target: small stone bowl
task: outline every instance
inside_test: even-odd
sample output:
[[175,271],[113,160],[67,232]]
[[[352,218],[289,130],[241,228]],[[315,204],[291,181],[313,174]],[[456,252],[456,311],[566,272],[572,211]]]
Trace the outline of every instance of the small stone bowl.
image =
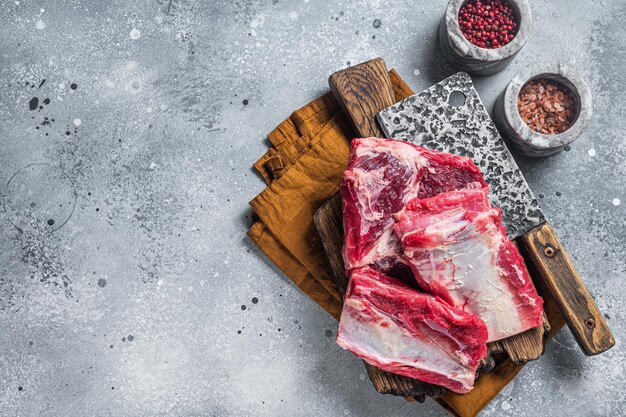
[[514,11],[518,26],[518,30],[512,41],[502,47],[494,49],[482,48],[475,45],[465,38],[458,23],[458,16],[461,8],[468,0],[450,0],[445,13],[439,25],[438,38],[440,50],[445,59],[454,67],[476,76],[485,76],[497,73],[506,67],[528,40],[532,27],[532,13],[528,0],[507,0]]
[[[573,69],[557,62],[530,65],[514,76],[496,102],[494,109],[494,121],[503,137],[523,155],[533,157],[542,157],[551,155],[558,152],[581,135],[589,125],[592,114],[592,102],[590,89],[581,76]],[[570,127],[562,133],[549,135],[542,134],[530,128],[521,118],[518,108],[518,97],[521,89],[528,81],[546,79],[567,88],[572,94],[574,99],[574,119]]]

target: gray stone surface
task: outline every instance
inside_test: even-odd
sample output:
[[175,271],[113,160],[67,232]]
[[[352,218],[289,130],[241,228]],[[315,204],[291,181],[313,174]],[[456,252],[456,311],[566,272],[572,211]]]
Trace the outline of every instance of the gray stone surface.
[[[249,167],[267,149],[266,133],[296,108],[325,91],[328,74],[347,65],[381,55],[418,91],[455,72],[436,53],[436,30],[446,5],[442,2],[323,1],[266,1],[206,2],[185,0],[40,2],[5,1],[0,9],[0,177],[4,208],[0,216],[0,408],[1,416],[410,416],[442,416],[446,413],[431,401],[418,405],[374,393],[360,361],[337,347],[325,331],[336,332],[336,323],[288,282],[244,237],[251,218],[246,204],[264,185]],[[566,151],[544,160],[517,160],[613,329],[618,346],[600,357],[585,358],[568,331],[561,331],[540,361],[530,364],[485,410],[482,416],[517,415],[619,416],[625,413],[626,352],[624,348],[626,224],[625,156],[624,1],[533,1],[534,30],[529,42],[504,72],[475,82],[488,110],[514,73],[528,62],[556,59],[576,67],[588,82],[594,97],[594,116],[589,129]],[[34,96],[44,108],[28,110]]]

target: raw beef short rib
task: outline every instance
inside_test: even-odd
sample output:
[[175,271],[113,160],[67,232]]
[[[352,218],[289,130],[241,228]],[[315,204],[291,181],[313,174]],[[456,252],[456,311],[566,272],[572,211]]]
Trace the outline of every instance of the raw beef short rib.
[[486,356],[487,329],[483,321],[477,316],[452,307],[436,297],[423,293],[368,267],[353,270],[345,297],[337,338],[339,345],[380,369],[446,387],[457,393],[466,393],[472,389],[479,361]]
[[[400,244],[392,229],[394,221],[393,215],[402,209],[410,199],[430,197],[446,191],[468,188],[479,188],[487,186],[475,164],[469,159],[426,149],[406,142],[389,139],[366,138],[353,140],[349,162],[340,189],[343,203],[344,217],[344,241],[343,254],[346,270],[368,265],[409,282],[410,272],[403,257]],[[402,275],[408,272],[408,278]]]
[[523,259],[514,245],[507,237],[501,221],[501,210],[490,207],[487,195],[488,190],[484,188],[452,191],[424,199],[417,198],[409,201],[404,209],[395,215],[397,222],[393,228],[400,238],[405,256],[410,265],[416,280],[425,291],[441,298],[451,305],[470,313],[478,315],[486,324],[488,331],[488,341],[500,340],[542,324],[543,300],[538,295],[527,272]]

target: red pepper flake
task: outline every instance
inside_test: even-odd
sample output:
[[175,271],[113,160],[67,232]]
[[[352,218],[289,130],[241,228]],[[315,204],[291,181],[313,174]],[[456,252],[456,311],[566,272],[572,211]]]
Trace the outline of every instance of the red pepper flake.
[[463,35],[473,44],[482,48],[493,49],[499,48],[511,42],[517,33],[518,25],[513,8],[510,5],[506,0],[468,0],[461,8],[458,17],[458,22]]
[[521,118],[530,128],[540,133],[549,135],[561,133],[565,131],[570,127],[574,120],[575,110],[575,101],[572,92],[567,88],[559,84],[543,79],[542,80],[530,81],[525,84],[520,91],[518,98],[518,110]]

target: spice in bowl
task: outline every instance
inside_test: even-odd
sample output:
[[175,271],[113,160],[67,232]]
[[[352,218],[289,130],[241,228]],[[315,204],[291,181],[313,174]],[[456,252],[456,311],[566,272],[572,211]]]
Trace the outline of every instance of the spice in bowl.
[[575,114],[575,101],[573,95],[570,90],[560,84],[543,79],[529,81],[521,88],[518,98],[518,109],[521,119],[533,130],[546,135],[558,134],[567,130],[573,122]]
[[475,45],[482,48],[494,49],[502,47],[512,41],[516,34],[518,27],[518,23],[513,9],[509,3],[505,0],[468,0],[460,9],[458,16],[458,21],[461,31],[465,38]]

